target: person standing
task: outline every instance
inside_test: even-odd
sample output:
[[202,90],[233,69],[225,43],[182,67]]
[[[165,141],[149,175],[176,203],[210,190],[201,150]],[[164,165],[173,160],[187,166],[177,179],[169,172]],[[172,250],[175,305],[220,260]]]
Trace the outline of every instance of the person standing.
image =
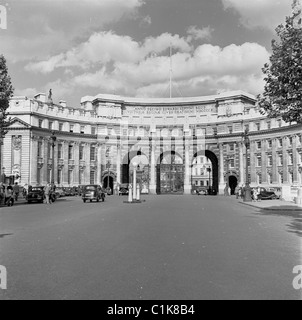
[[44,203],[49,204],[50,204],[50,198],[51,188],[50,184],[47,184],[45,188],[45,189],[44,193],[46,202]]
[[20,190],[19,186],[17,182],[16,181],[13,187],[13,190],[15,198],[15,201],[18,201],[19,194]]

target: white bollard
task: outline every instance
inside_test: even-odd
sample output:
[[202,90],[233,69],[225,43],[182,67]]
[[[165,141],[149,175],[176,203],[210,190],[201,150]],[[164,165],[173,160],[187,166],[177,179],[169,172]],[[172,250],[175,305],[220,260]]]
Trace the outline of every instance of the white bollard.
[[140,188],[139,184],[137,185],[137,189],[136,200],[139,201],[140,201]]
[[128,197],[128,202],[131,203],[133,202],[132,191],[132,187],[130,184],[129,188]]

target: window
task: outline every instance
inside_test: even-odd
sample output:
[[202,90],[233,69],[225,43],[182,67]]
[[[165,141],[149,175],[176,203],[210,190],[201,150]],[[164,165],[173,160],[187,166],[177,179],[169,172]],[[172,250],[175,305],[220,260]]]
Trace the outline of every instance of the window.
[[271,128],[271,122],[269,120],[267,123],[267,129],[270,130]]
[[52,130],[53,128],[53,122],[51,121],[49,121],[49,130]]
[[232,134],[233,132],[233,127],[231,126],[229,126],[228,129],[229,134]]
[[94,127],[91,127],[91,134],[94,135],[96,134],[96,127],[92,126]]
[[47,153],[48,159],[51,159],[52,157],[52,147],[50,143],[48,143],[47,148]]
[[79,150],[79,160],[83,160],[84,158],[84,146],[82,145],[80,145]]
[[91,185],[95,184],[95,171],[91,171],[90,174],[90,184],[93,184]]
[[90,161],[95,161],[96,159],[96,147],[93,145],[91,145],[90,150]]
[[272,175],[273,174],[269,173],[268,172],[267,179],[268,184],[272,184]]
[[39,119],[38,127],[41,128],[42,128],[43,124],[43,120],[41,119]]
[[230,144],[229,146],[229,150],[232,151],[236,150],[235,149],[234,144]]
[[281,127],[282,125],[282,120],[278,120],[277,123],[278,127]]
[[234,168],[235,166],[235,160],[234,159],[230,159],[230,168]]
[[73,145],[69,145],[68,150],[68,160],[72,160],[73,158]]
[[79,177],[79,181],[80,185],[84,183],[84,171],[82,170],[80,170]]
[[262,184],[262,175],[263,174],[259,173],[257,175],[257,184],[260,185]]
[[63,159],[62,146],[62,144],[58,144],[58,159]]
[[293,142],[293,138],[291,137],[290,136],[288,142],[289,140],[289,145],[292,146]]
[[59,131],[63,131],[63,123],[59,123]]
[[256,123],[255,126],[256,126],[256,130],[259,131],[260,131],[260,123]]
[[81,126],[80,131],[81,134],[84,134],[85,132],[85,126]]
[[57,173],[57,179],[58,185],[60,185],[62,181],[62,170],[59,169]]
[[289,153],[288,158],[288,165],[292,165],[293,163],[293,153]]
[[261,148],[261,141],[258,141],[257,144],[257,149],[260,150]]
[[70,125],[70,132],[73,133],[74,131],[74,125]]
[[262,166],[262,160],[261,156],[258,156],[257,159],[257,166],[260,167]]
[[68,183],[70,186],[73,182],[73,171],[72,170],[68,170]]
[[268,140],[268,148],[270,148],[271,150],[272,146],[272,140]]
[[274,156],[270,155],[268,157],[268,166],[272,166],[273,164],[273,157]]
[[279,166],[283,166],[283,157],[284,156],[280,155],[278,157],[279,162]]
[[283,142],[282,139],[278,139],[279,147],[282,147],[283,146]]
[[42,156],[42,142],[40,141],[38,141],[38,153],[37,151],[38,155],[37,153],[38,158],[41,158]]

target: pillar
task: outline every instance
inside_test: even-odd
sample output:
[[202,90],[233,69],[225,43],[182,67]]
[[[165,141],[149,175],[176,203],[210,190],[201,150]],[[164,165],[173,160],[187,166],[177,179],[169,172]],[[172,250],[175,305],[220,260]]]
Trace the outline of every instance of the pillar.
[[38,137],[33,136],[31,139],[31,144],[30,163],[30,180],[29,184],[33,186],[37,185],[37,180],[38,162]]
[[243,148],[243,144],[241,141],[239,144],[239,164],[240,180],[239,184],[240,186],[244,185],[245,180],[244,175],[245,174],[244,169],[244,163]]
[[189,142],[190,142],[188,137],[186,137],[185,140],[185,173],[184,190],[184,194],[189,195],[191,194],[191,190],[192,188],[190,179],[191,175],[190,158],[190,148]]
[[154,134],[152,134],[151,146],[151,150],[150,169],[150,187],[149,185],[150,194],[156,194],[156,159],[155,155],[156,149],[156,143]]
[[225,184],[224,177],[224,158],[223,145],[221,142],[219,145],[219,193],[220,195],[224,195]]

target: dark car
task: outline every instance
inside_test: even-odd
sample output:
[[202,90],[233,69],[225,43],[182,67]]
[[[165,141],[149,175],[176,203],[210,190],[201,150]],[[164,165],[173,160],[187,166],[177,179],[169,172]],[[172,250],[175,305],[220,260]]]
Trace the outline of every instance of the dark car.
[[277,199],[279,198],[274,191],[270,191],[265,188],[261,187],[260,190],[260,194],[258,196],[259,200],[272,200]]
[[119,195],[128,195],[129,193],[129,188],[128,184],[121,184],[119,188]]
[[87,185],[83,187],[83,190],[82,197],[84,204],[88,199],[90,202],[95,201],[99,202],[100,201],[104,202],[105,200],[105,194],[101,186],[99,185]]
[[44,199],[44,187],[34,187],[30,188],[28,193],[26,197],[26,199],[28,203],[37,202],[43,203]]
[[196,194],[199,195],[206,195],[210,194],[208,192],[208,187],[200,187],[196,189]]

